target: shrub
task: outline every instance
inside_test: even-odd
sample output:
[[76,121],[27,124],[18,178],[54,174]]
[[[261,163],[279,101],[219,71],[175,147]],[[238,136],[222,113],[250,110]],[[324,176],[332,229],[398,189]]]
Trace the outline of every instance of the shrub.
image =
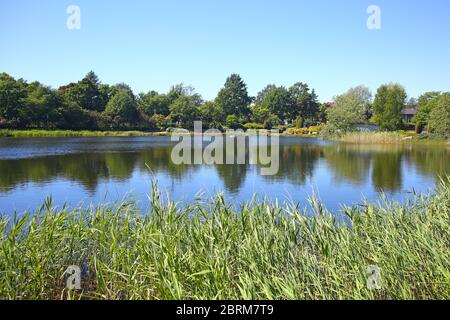
[[274,114],[269,114],[269,115],[264,122],[263,127],[264,125],[264,129],[271,129],[275,126],[279,124],[280,124],[281,121],[280,121],[279,117]]
[[288,133],[290,134],[297,135],[302,135],[300,134],[306,135],[317,134],[321,132],[322,130],[322,126],[312,126],[308,128],[292,128],[288,129]]
[[304,121],[302,117],[300,116],[299,115],[296,119],[295,124],[296,128],[299,129],[303,127]]
[[421,134],[423,131],[423,124],[421,122],[417,122],[415,125],[415,133],[417,134]]
[[435,108],[431,111],[429,120],[428,127],[430,134],[436,137],[440,138],[449,139],[450,137],[450,93],[445,93],[447,94],[442,95],[437,104]]
[[226,126],[231,129],[238,129],[242,127],[240,122],[237,116],[235,115],[229,115],[226,119]]
[[272,128],[281,132],[285,132],[288,128],[288,126],[280,125],[276,126],[275,126]]
[[160,130],[164,130],[168,125],[168,118],[163,115],[159,114],[155,114],[150,118],[152,122],[156,129]]
[[264,129],[264,126],[262,124],[254,123],[246,123],[245,125],[244,123],[244,128],[248,130],[254,129],[258,130],[259,129]]

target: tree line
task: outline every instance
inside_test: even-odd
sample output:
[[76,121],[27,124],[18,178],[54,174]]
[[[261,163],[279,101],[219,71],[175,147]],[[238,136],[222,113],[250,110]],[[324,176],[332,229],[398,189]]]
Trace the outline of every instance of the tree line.
[[[327,124],[324,129],[326,134],[341,134],[352,130],[356,124],[371,123],[378,125],[382,130],[391,131],[410,129],[412,125],[418,135],[425,130],[433,136],[441,138],[450,138],[450,92],[426,92],[417,99],[412,98],[407,102],[407,95],[404,87],[399,84],[390,83],[392,84],[384,84],[379,87],[373,100],[372,95],[369,89],[363,86],[359,86],[349,90],[345,93],[336,97],[331,107],[327,109]],[[418,111],[412,119],[412,123],[408,123],[403,117],[402,112],[407,105]]]
[[[195,120],[203,121],[204,128],[282,129],[292,127],[300,128],[326,123],[325,132],[334,133],[346,132],[352,130],[356,124],[371,122],[377,124],[384,130],[397,130],[406,127],[400,111],[405,107],[407,97],[405,89],[401,85],[395,84],[382,85],[377,91],[374,100],[368,88],[360,86],[336,97],[332,103],[320,103],[316,92],[305,83],[299,82],[289,87],[268,85],[254,97],[249,96],[246,84],[238,74],[233,74],[228,77],[215,99],[206,102],[192,87],[179,84],[174,86],[166,93],[151,91],[136,95],[129,86],[123,83],[114,85],[102,84],[95,73],[91,71],[80,81],[53,89],[38,82],[28,83],[22,79],[17,80],[5,73],[0,73],[0,128],[17,129],[59,129],[82,130],[130,130],[159,131],[177,127],[191,129]],[[428,92],[417,99],[418,113],[414,119],[417,131],[427,130],[441,134],[448,134],[450,125],[441,119],[449,119],[449,93]]]

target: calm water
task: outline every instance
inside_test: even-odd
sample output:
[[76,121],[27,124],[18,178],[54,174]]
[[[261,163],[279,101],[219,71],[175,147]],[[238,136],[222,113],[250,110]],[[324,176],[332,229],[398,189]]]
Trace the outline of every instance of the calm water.
[[358,204],[364,198],[376,201],[383,190],[390,198],[402,201],[408,197],[411,191],[427,192],[433,189],[439,175],[450,174],[450,148],[414,146],[409,147],[374,145],[368,146],[328,143],[317,139],[280,138],[280,170],[276,176],[261,176],[259,167],[250,165],[222,165],[218,166],[200,165],[179,166],[172,163],[170,156],[174,143],[167,137],[142,137],[138,138],[72,138],[0,139],[0,213],[9,215],[16,211],[34,210],[42,204],[44,198],[51,195],[58,206],[67,203],[72,206],[103,202],[113,202],[129,195],[140,201],[143,208],[148,204],[147,196],[150,192],[152,179],[156,179],[161,189],[170,193],[171,199],[189,202],[199,196],[208,197],[217,192],[224,192],[227,198],[236,203],[250,199],[254,193],[274,199],[291,200],[306,205],[305,199],[312,194],[319,196],[329,209],[338,209],[341,204]]

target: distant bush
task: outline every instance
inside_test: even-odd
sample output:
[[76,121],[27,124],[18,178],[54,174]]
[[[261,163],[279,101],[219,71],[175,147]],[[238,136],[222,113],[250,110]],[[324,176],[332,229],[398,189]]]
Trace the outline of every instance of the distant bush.
[[312,126],[308,128],[292,128],[288,129],[288,133],[291,134],[295,135],[299,135],[303,134],[304,135],[319,134],[322,130],[323,127],[321,126]]
[[275,126],[271,129],[278,130],[280,132],[284,132],[290,127],[282,125],[277,125],[279,126]]
[[226,119],[226,127],[227,127],[231,129],[238,129],[242,128],[242,126],[240,122],[238,117],[235,115],[229,115]]
[[279,125],[281,121],[278,116],[277,116],[274,114],[269,114],[265,121],[264,122],[263,127],[268,130],[273,128],[275,126]]
[[431,111],[429,120],[428,125],[428,129],[431,135],[439,138],[450,139],[450,93],[446,93],[440,97],[438,102],[435,108]]
[[154,114],[150,119],[152,123],[153,126],[158,130],[164,130],[169,124],[169,120],[166,116],[159,114]]
[[264,126],[262,124],[254,123],[246,123],[245,125],[244,123],[244,128],[248,130],[254,129],[256,130],[260,129],[264,129]]
[[295,125],[297,129],[301,129],[303,127],[304,121],[302,117],[300,116],[299,116],[296,118]]
[[318,133],[322,131],[323,127],[321,126],[312,126],[308,128],[308,131],[312,133]]
[[417,134],[421,134],[423,131],[423,124],[421,122],[417,122],[415,125],[415,133]]

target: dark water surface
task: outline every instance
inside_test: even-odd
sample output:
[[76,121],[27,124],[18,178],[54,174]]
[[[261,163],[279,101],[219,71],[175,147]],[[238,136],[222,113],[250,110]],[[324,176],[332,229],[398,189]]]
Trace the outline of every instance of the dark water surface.
[[175,165],[171,160],[172,147],[176,144],[168,137],[102,138],[52,138],[0,139],[0,213],[9,215],[16,211],[34,210],[42,204],[45,197],[52,196],[55,205],[67,203],[71,206],[120,200],[130,194],[140,201],[143,208],[148,204],[147,197],[151,190],[152,179],[156,179],[161,189],[168,192],[172,200],[191,202],[199,195],[207,197],[219,192],[224,192],[227,199],[236,203],[248,200],[255,194],[273,199],[292,200],[305,206],[307,197],[315,193],[330,210],[340,209],[340,204],[359,204],[363,198],[377,201],[382,190],[391,198],[401,201],[409,197],[411,191],[426,192],[434,189],[439,175],[450,174],[450,149],[445,147],[366,145],[353,145],[328,143],[318,139],[280,138],[280,169],[276,176],[262,176],[257,165]]

